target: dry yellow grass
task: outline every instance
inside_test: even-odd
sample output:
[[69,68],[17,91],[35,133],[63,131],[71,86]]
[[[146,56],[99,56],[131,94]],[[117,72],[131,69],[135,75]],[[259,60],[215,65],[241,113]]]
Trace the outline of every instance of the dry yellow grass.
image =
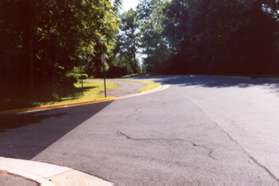
[[[49,102],[47,102],[35,103],[39,106],[55,106],[64,105],[77,104],[85,102],[97,101],[104,100],[104,96],[103,94],[104,90],[103,81],[101,80],[85,80],[83,86],[83,91],[82,91],[77,94],[66,97],[63,97],[55,101]],[[111,81],[107,81],[107,90],[117,89],[117,84]],[[81,83],[76,83],[75,86],[76,88],[80,88],[81,90]],[[107,97],[107,99],[112,99],[112,97]]]

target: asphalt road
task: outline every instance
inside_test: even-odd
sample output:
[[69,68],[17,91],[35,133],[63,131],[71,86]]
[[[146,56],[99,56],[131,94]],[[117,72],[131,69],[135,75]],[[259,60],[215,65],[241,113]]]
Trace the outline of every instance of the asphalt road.
[[137,81],[131,81],[123,79],[115,79],[110,81],[114,81],[117,85],[118,87],[116,89],[112,90],[109,91],[108,94],[110,96],[118,97],[123,96],[129,96],[127,95],[138,93],[138,91],[145,85]]
[[187,76],[178,76],[176,77],[158,77],[153,79],[164,84],[172,85],[169,89],[157,93],[116,101],[111,103],[60,110],[14,116],[2,116],[0,122],[5,124],[0,133],[0,156],[21,158],[53,163],[68,166],[103,178],[119,185],[279,185],[279,80],[267,79],[255,79],[231,77]]

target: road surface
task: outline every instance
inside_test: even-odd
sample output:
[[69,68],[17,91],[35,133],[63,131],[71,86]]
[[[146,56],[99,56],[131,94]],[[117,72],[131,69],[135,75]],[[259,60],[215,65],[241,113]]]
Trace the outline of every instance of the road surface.
[[193,76],[154,77],[153,79],[164,84],[170,85],[169,89],[155,93],[108,103],[61,110],[11,116],[2,116],[1,123],[6,123],[0,133],[0,156],[30,159],[67,166],[92,174],[113,182],[117,185],[279,185],[279,80],[267,79],[253,79],[237,77]]

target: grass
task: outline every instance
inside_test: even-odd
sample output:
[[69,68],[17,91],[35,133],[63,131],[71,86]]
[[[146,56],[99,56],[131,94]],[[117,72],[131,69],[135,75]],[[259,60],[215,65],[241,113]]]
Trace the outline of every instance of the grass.
[[[87,102],[103,100],[104,98],[103,91],[104,93],[104,88],[103,81],[101,80],[85,80],[82,89],[81,83],[77,83],[74,85],[77,90],[76,92],[67,96],[58,98],[57,100],[48,102],[35,102],[34,101],[33,106],[57,106],[62,105],[77,104]],[[113,82],[109,81],[107,81],[107,90],[117,89],[117,84]],[[112,97],[108,97],[108,99],[110,98]]]
[[[105,100],[104,95],[103,80],[89,80],[84,80],[84,85],[82,89],[81,83],[76,83],[73,88],[60,87],[51,95],[48,93],[48,89],[42,90],[35,96],[30,98],[26,95],[9,99],[6,99],[7,96],[2,96],[3,100],[0,99],[0,111],[4,110],[15,109],[27,108],[34,107],[42,107],[66,105],[75,104],[80,104],[88,102]],[[136,81],[144,85],[138,90],[136,91],[140,93],[152,90],[160,87],[160,84],[149,80],[131,80]],[[107,80],[107,89],[110,90],[116,89],[118,87],[117,83]],[[113,97],[108,97],[109,100]]]
[[143,84],[144,86],[137,91],[140,93],[144,93],[142,92],[150,91],[152,90],[160,87],[160,84],[158,83],[153,82],[155,81],[147,80],[136,80],[139,82]]

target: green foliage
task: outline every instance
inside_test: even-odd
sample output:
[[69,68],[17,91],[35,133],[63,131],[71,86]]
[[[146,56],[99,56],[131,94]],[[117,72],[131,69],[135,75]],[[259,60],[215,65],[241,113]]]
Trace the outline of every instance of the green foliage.
[[254,0],[233,0],[229,1],[225,0],[174,0],[170,1],[158,0],[142,0],[138,10],[138,15],[140,20],[141,40],[141,46],[146,55],[145,64],[147,71],[151,72],[184,73],[205,73],[264,74],[279,73],[278,55],[278,37],[279,31],[278,22],[279,18],[278,11],[278,2],[271,0],[264,1]]
[[215,73],[252,74],[270,73],[269,64],[273,62],[271,58],[272,54],[274,41],[274,32],[278,31],[278,29],[275,22],[271,20],[268,16],[264,15],[260,8],[261,2],[256,0],[252,1],[245,0],[219,1],[193,1],[190,5],[188,11],[190,16],[188,23],[190,29],[186,32],[185,39],[180,47],[181,49],[181,54],[177,60],[181,62],[181,66],[187,62],[181,60],[187,58],[190,63],[187,69],[193,69],[194,72],[201,73]]
[[[0,81],[4,86],[6,91],[5,95],[10,95],[18,90],[25,88],[28,93],[21,97],[30,97],[38,94],[47,92],[51,93],[56,87],[65,86],[71,86],[75,78],[66,75],[70,71],[75,67],[80,66],[85,69],[89,69],[93,66],[100,71],[101,67],[100,62],[101,54],[105,53],[111,55],[116,42],[116,35],[119,29],[119,20],[114,10],[110,0],[1,0],[0,5]],[[8,86],[15,82],[19,85],[15,87]]]
[[168,67],[167,62],[171,54],[168,43],[166,38],[163,34],[164,30],[163,26],[163,22],[166,18],[164,13],[168,4],[168,1],[160,0],[146,0],[141,2],[137,9],[138,13],[139,24],[140,36],[140,42],[143,54],[145,54],[146,57],[144,61],[146,70],[156,72],[161,72],[165,71]]
[[138,27],[137,12],[131,9],[129,11],[125,12],[121,15],[121,22],[120,27],[121,31],[118,35],[117,41],[117,45],[114,51],[114,53],[113,64],[118,67],[122,68],[126,68],[127,73],[135,73],[139,72],[139,67],[136,55],[138,51],[139,44]]
[[120,10],[122,7],[122,0],[114,0],[113,5],[113,9],[116,14],[119,14]]
[[[26,1],[14,0],[2,0],[0,6],[1,12],[0,19],[1,29],[0,27],[1,39],[1,51],[6,51],[6,54],[10,54],[19,57],[21,52],[24,55],[31,55],[32,61],[36,69],[40,70],[41,75],[49,76],[49,71],[45,68],[51,68],[55,71],[67,71],[75,66],[80,64],[80,62],[87,63],[93,58],[98,51],[103,50],[108,53],[111,51],[115,43],[115,36],[118,30],[118,17],[113,13],[113,8],[109,0],[84,0],[80,1],[74,0],[59,0],[36,1],[30,0]],[[99,42],[102,43],[102,48],[96,44]],[[30,12],[26,16],[27,8]],[[30,58],[27,62],[31,63]],[[24,39],[28,40],[26,44]]]
[[75,71],[68,73],[65,75],[69,78],[75,79],[73,80],[76,82],[79,80],[89,79],[87,78],[89,77],[88,74],[79,72],[73,72]]
[[180,47],[185,39],[186,38],[190,36],[186,35],[190,29],[189,21],[190,21],[189,11],[191,4],[192,1],[186,0],[174,0],[170,3],[169,3],[165,9],[165,18],[163,22],[163,26],[164,28],[163,33],[164,35],[167,39],[170,46],[170,47],[174,53],[179,53],[181,49]]

